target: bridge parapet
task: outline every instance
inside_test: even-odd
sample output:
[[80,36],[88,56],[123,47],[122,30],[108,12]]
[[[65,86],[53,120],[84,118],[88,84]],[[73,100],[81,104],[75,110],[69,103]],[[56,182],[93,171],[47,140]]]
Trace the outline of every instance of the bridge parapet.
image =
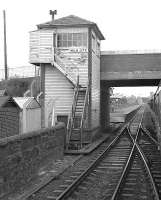
[[[135,52],[137,51],[123,51],[119,52],[115,51],[117,52],[101,52],[101,80],[109,81],[114,80],[149,80],[149,85],[153,85],[154,83],[150,80],[157,79],[161,79],[161,52],[159,51],[141,51]],[[140,83],[138,83],[139,87]]]

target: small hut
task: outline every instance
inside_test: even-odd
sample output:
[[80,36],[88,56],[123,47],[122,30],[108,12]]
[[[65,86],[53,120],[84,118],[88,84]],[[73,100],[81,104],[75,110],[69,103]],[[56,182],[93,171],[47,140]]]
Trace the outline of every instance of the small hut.
[[20,119],[19,115],[21,111],[20,107],[17,104],[12,97],[6,96],[0,96],[0,138],[10,137],[11,136],[16,135],[20,133]]
[[35,131],[36,130],[41,129],[41,107],[37,100],[33,97],[15,97],[13,98],[21,110],[20,117],[21,123],[21,128],[20,132],[22,133],[26,133],[31,131]]

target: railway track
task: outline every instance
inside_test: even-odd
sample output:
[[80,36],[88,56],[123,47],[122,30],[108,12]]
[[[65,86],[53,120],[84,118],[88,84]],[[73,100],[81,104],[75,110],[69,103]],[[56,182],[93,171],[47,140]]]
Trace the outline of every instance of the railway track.
[[[43,188],[30,196],[27,200],[35,199],[33,200],[42,199],[46,200],[53,199],[60,199],[65,198],[64,195],[66,196],[66,191],[68,194],[68,191],[73,190],[77,187],[84,178],[88,178],[87,179],[85,183],[84,181],[83,186],[80,186],[82,192],[82,188],[87,188],[84,184],[87,185],[89,184],[92,187],[94,180],[95,179],[97,175],[101,182],[101,178],[100,174],[105,175],[109,169],[108,179],[110,177],[109,184],[110,186],[112,182],[110,180],[118,180],[118,178],[119,177],[121,172],[118,172],[118,168],[123,170],[123,166],[126,164],[126,160],[129,156],[132,145],[129,137],[125,136],[125,131],[118,136],[113,141],[107,148],[107,142],[104,142],[96,152],[93,152],[93,156],[90,157],[92,158],[87,157],[88,161],[84,163],[86,164],[84,166],[82,162],[82,164],[75,167],[77,169],[72,170],[70,175],[69,176],[69,171],[67,176],[63,177],[63,181],[60,181],[56,187],[55,186],[53,191],[53,184],[52,182],[48,185]],[[103,162],[103,157],[107,154],[108,154],[110,150],[109,158],[108,156],[109,162],[105,157]],[[92,175],[88,176],[92,169],[94,170]],[[117,148],[113,148],[113,145],[117,145]],[[115,175],[117,178],[113,179]],[[111,176],[112,172],[114,174]],[[120,141],[120,137],[121,135],[121,139]],[[88,165],[87,167],[87,163],[88,162]],[[119,164],[118,162],[119,159]],[[98,170],[97,168],[98,165]]]
[[158,149],[159,144],[158,143],[155,139],[151,136],[150,135],[146,129],[143,129],[142,131],[141,138],[139,142],[139,145],[144,153],[148,161],[150,170],[154,181],[158,192],[159,197],[161,200],[161,155],[159,150]]
[[121,176],[117,186],[115,190],[111,199],[112,200],[129,200],[127,199],[134,200],[145,200],[143,199],[150,200],[158,200],[160,199],[158,193],[155,183],[146,158],[142,152],[139,146],[135,143],[131,152],[131,154],[125,168],[124,167],[124,171]]
[[[149,166],[149,160],[145,155],[140,146],[141,141],[142,137],[147,137],[147,135],[145,135],[145,131],[143,131],[143,125],[142,123],[143,119],[143,115],[144,113],[142,109],[139,110],[140,115],[137,115],[134,119],[132,125],[134,124],[134,127],[129,126],[128,131],[131,138],[134,144],[133,149],[125,167],[121,177],[111,199],[112,200],[117,200],[117,199],[121,200],[132,199],[130,200],[137,199],[145,199],[150,200],[155,199],[159,200],[159,194]],[[149,134],[148,137],[150,137],[154,142],[154,140]],[[136,126],[137,122],[138,124],[137,129]]]
[[[158,181],[158,185],[157,188],[153,178],[156,177],[155,181],[159,180],[159,173],[154,174],[152,175],[150,170],[154,168],[156,172],[156,168],[154,166],[150,168],[149,167],[150,160],[155,166],[156,160],[152,159],[148,153],[147,148],[149,144],[149,139],[148,141],[143,139],[143,134],[145,138],[145,132],[144,134],[141,124],[143,117],[144,108],[141,108],[132,120],[126,125],[122,128],[122,132],[107,146],[106,142],[98,149],[96,154],[94,153],[89,160],[88,165],[80,165],[72,171],[70,175],[65,176],[63,180],[59,181],[55,188],[52,182],[48,185],[43,188],[30,196],[27,200],[60,200],[65,199],[69,200],[102,199],[106,200],[127,199],[146,199],[153,200],[151,199],[159,200],[158,186],[161,186],[161,182]],[[148,154],[148,158],[145,157],[143,151]],[[158,167],[161,166],[161,162],[159,162]],[[139,137],[142,137],[140,141],[139,142]]]

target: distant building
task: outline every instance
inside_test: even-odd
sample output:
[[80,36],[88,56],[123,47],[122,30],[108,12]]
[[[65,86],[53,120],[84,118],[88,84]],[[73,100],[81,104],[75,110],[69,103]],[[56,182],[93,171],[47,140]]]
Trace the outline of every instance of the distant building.
[[114,95],[110,96],[110,102],[111,106],[110,104],[111,112],[113,112],[116,107],[123,103],[124,103],[123,100],[124,96],[122,94],[116,93],[117,94],[112,94]]

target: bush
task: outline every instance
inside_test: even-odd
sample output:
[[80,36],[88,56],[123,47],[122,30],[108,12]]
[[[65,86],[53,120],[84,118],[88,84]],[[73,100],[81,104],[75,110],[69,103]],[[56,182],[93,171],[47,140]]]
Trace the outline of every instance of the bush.
[[[6,89],[7,93],[9,96],[18,97],[22,97],[25,92],[29,89],[30,89],[31,82],[35,79],[33,78],[15,78],[8,80],[4,80],[0,82],[0,89]],[[37,93],[35,95],[39,92],[37,91],[33,93]]]

